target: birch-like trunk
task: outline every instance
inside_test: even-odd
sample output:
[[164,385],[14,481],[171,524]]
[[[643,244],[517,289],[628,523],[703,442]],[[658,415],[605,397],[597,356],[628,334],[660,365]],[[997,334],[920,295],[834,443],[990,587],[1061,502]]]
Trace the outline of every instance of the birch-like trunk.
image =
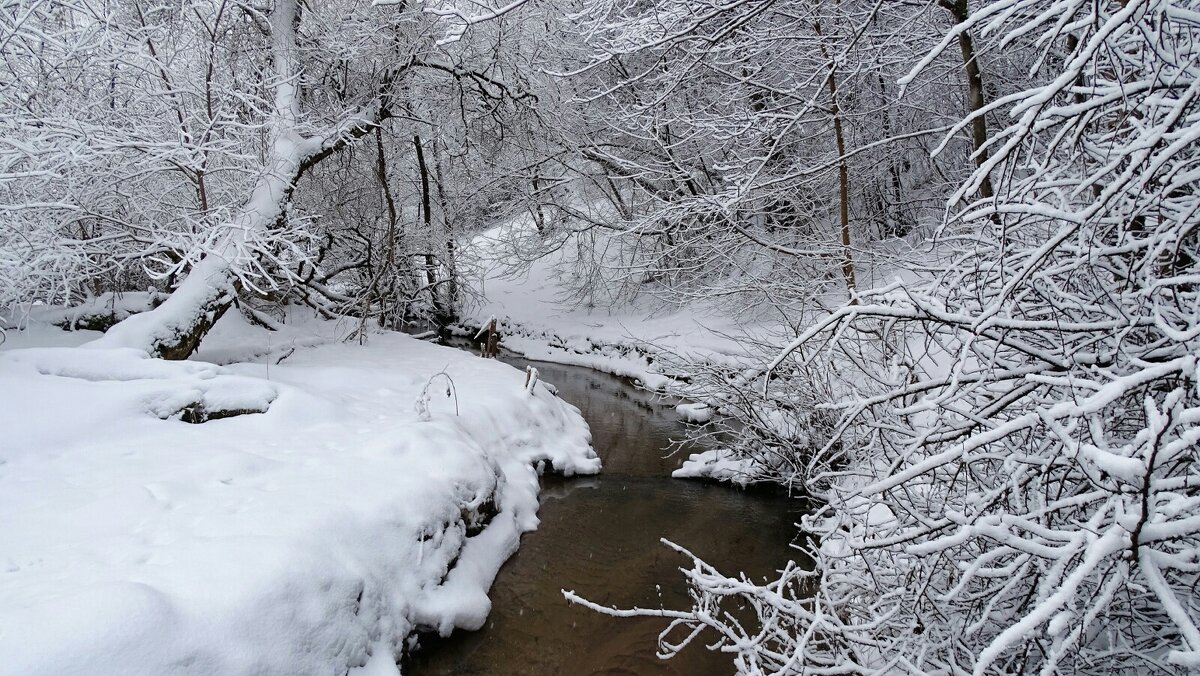
[[274,108],[267,124],[272,147],[250,195],[233,218],[219,226],[224,232],[219,244],[207,252],[163,304],[151,311],[125,319],[87,347],[107,348],[134,347],[166,359],[186,359],[198,346],[203,337],[236,298],[238,283],[238,266],[254,258],[254,236],[276,226],[283,219],[295,182],[308,168],[374,128],[387,114],[380,98],[367,107],[346,116],[342,121],[310,137],[299,133],[300,105],[296,84],[300,70],[295,36],[300,18],[296,0],[277,0],[271,14]]

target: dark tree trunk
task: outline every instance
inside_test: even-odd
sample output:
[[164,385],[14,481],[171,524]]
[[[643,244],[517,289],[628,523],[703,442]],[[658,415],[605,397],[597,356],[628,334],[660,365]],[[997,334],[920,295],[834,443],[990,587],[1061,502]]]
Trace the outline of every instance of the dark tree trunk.
[[[843,276],[852,304],[857,302],[854,262],[852,255],[849,210],[849,181],[844,132],[838,100],[836,73],[836,64],[830,59],[822,41],[822,56],[830,63],[830,71],[826,82],[830,95],[830,112],[833,124],[836,148],[838,156],[839,212],[841,255],[841,267]],[[818,36],[822,36],[820,23],[814,23],[814,29]]]
[[[420,135],[414,135],[413,140],[416,156],[421,187],[421,207],[423,224],[432,244],[434,237],[431,203],[431,185],[428,168]],[[448,323],[452,318],[447,310],[438,290],[438,283],[437,260],[430,246],[424,255],[425,259],[427,283],[436,321],[440,324]]]
[[450,320],[456,319],[459,292],[458,285],[456,251],[453,226],[450,205],[445,193],[445,182],[442,167],[441,154],[438,150],[438,144],[436,140],[432,148],[438,199],[441,211],[446,254],[445,264],[447,272],[446,286],[447,290],[447,307],[452,316]]
[[[986,148],[988,134],[985,117],[982,112],[986,102],[983,79],[972,37],[969,31],[964,30],[959,34],[958,39],[964,63],[968,89],[967,94],[968,112],[973,116],[971,126],[974,160],[977,168],[981,168],[990,156]],[[966,0],[940,0],[941,7],[947,9],[956,23],[961,23],[970,18]],[[994,189],[989,175],[984,175],[979,187],[979,196],[984,199],[994,198]]]

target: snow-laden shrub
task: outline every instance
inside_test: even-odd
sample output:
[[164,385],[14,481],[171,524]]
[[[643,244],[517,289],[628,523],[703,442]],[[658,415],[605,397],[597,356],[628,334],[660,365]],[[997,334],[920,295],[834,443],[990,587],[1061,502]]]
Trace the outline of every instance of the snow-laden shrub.
[[[804,523],[815,536],[816,574],[793,569],[766,586],[732,578],[699,563],[686,574],[697,603],[688,611],[654,613],[673,619],[670,631],[714,629],[742,673],[1179,673],[1200,667],[1200,292],[1200,143],[1200,27],[1195,0],[1129,0],[1123,3],[999,1],[985,5],[949,34],[939,49],[951,48],[961,31],[971,31],[995,50],[1030,37],[1044,50],[1031,88],[988,106],[1008,125],[992,136],[981,169],[961,188],[939,239],[946,263],[929,280],[870,291],[802,333],[752,386],[767,403],[801,384],[802,370],[828,370],[841,378],[837,399],[822,406],[838,419],[832,435],[817,447],[802,449],[808,486],[826,505]],[[986,175],[996,187],[995,198],[975,198]],[[677,636],[665,635],[662,650],[673,654]],[[734,606],[753,609],[750,622]]]

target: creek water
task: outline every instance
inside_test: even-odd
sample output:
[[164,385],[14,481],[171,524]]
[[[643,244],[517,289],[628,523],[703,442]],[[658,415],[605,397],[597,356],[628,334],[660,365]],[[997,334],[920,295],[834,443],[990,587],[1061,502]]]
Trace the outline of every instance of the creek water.
[[499,358],[521,369],[533,363],[543,379],[557,387],[559,396],[579,408],[591,428],[594,446],[605,463],[600,476],[543,480],[538,530],[524,535],[520,549],[501,569],[491,591],[493,606],[485,628],[430,642],[405,659],[403,673],[418,676],[443,675],[674,674],[696,676],[733,673],[731,656],[709,651],[698,640],[667,662],[656,658],[657,635],[666,625],[666,620],[647,618],[615,619],[568,603],[559,590],[573,590],[592,601],[620,607],[691,608],[679,568],[691,563],[659,542],[663,537],[683,546],[726,573],[744,572],[757,579],[765,579],[801,553],[790,548],[801,509],[799,502],[769,491],[749,491],[669,477],[687,451],[668,457],[672,443],[687,434],[672,405],[613,376],[582,368],[530,361],[504,353]]

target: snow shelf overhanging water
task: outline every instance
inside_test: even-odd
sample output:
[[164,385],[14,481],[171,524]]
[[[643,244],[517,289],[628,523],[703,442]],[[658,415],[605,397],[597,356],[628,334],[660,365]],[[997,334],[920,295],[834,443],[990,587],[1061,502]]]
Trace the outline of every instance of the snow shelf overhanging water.
[[[566,473],[595,473],[600,465],[579,412],[543,389],[525,392],[523,372],[396,334],[380,334],[363,346],[338,344],[299,348],[280,365],[269,358],[222,367],[200,362],[163,362],[133,350],[25,349],[0,353],[0,614],[0,663],[15,673],[268,673],[342,673],[363,665],[391,667],[414,629],[476,628],[491,607],[486,593],[499,567],[517,549],[520,533],[536,526],[538,480],[532,464],[545,459]],[[195,402],[267,411],[188,425],[172,413]]]

